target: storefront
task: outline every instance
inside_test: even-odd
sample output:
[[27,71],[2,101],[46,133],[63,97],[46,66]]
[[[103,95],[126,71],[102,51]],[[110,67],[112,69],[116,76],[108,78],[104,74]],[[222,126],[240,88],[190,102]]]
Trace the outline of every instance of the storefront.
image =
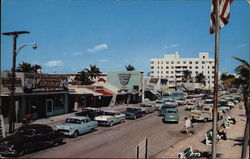
[[[57,115],[61,114],[68,113],[68,86],[67,77],[63,75],[41,74],[20,73],[16,73],[16,75],[15,94],[14,101],[15,99],[15,110],[17,121],[21,120],[23,114],[32,114],[32,118],[43,118]],[[5,118],[9,117],[8,116],[10,99],[10,93],[9,89],[11,80],[9,72],[2,72],[2,81],[1,88],[2,108],[1,106],[2,111],[1,111]]]

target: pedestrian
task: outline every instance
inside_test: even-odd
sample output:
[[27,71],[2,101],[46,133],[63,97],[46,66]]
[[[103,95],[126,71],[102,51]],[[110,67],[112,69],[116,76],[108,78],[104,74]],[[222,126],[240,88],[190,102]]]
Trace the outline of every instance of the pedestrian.
[[185,119],[184,124],[185,130],[187,135],[188,134],[189,136],[190,132],[191,124],[191,120],[187,117],[183,118]]
[[230,122],[232,122],[232,124],[235,124],[236,122],[235,118],[232,118],[230,114],[230,112],[227,117]]
[[221,139],[226,140],[227,140],[226,132],[225,131],[225,127],[222,125],[221,125],[218,131],[218,135],[219,135]]

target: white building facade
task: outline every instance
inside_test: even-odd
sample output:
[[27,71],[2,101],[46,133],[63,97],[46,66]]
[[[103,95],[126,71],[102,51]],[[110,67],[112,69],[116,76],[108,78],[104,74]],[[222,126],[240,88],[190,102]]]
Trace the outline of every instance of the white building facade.
[[191,77],[192,77],[189,82],[195,82],[195,76],[200,73],[202,73],[206,78],[206,83],[205,88],[213,88],[214,78],[214,66],[215,62],[213,58],[209,58],[209,53],[207,52],[200,52],[198,58],[180,58],[180,57],[177,51],[175,54],[167,54],[162,58],[154,58],[150,60],[150,76],[153,77],[164,77],[168,79],[168,85],[171,86],[175,86],[182,85],[183,81],[183,72],[184,70],[188,70],[192,72]]

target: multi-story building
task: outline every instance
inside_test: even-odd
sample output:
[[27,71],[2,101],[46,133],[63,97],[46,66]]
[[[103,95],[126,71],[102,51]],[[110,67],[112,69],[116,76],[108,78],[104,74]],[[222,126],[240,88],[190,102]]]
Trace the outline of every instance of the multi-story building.
[[175,54],[167,54],[162,58],[154,58],[150,60],[150,76],[153,77],[164,77],[168,79],[168,85],[170,86],[174,86],[181,85],[183,82],[183,71],[186,70],[191,71],[191,77],[188,82],[194,82],[195,80],[195,76],[200,73],[202,73],[206,78],[206,83],[205,87],[208,88],[213,88],[214,76],[214,60],[213,58],[209,58],[209,54],[206,52],[200,52],[198,58],[180,58],[180,57],[177,51]]

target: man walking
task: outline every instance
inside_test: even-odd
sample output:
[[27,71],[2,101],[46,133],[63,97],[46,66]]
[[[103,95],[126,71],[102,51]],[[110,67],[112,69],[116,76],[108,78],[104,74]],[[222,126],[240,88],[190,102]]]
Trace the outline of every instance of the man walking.
[[191,120],[187,117],[183,118],[185,119],[184,123],[186,134],[188,134],[189,136],[190,132],[191,124]]

